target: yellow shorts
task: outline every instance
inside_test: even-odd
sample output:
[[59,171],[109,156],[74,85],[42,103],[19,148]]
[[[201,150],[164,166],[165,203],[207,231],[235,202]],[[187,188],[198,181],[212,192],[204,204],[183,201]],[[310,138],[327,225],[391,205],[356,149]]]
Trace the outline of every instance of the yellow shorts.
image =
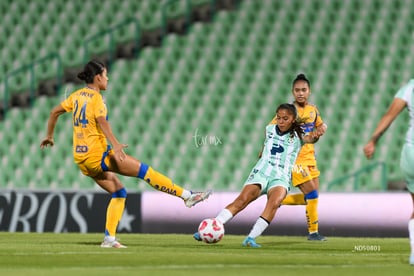
[[89,154],[87,158],[77,164],[82,173],[87,176],[94,177],[101,173],[105,171],[108,171],[109,157],[110,154],[114,154],[112,149],[109,149],[103,153],[97,154]]
[[318,177],[320,174],[320,172],[316,166],[304,166],[296,164],[295,164],[292,171],[292,183],[294,187],[295,187],[306,182]]

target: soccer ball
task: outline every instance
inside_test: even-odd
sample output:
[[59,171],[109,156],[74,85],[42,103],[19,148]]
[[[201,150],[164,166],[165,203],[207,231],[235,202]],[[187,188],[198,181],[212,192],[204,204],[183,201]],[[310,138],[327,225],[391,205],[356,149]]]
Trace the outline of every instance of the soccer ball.
[[216,243],[220,241],[223,237],[225,232],[224,227],[224,225],[219,221],[213,218],[208,218],[203,220],[200,224],[198,228],[198,231],[200,235],[200,238],[206,243]]

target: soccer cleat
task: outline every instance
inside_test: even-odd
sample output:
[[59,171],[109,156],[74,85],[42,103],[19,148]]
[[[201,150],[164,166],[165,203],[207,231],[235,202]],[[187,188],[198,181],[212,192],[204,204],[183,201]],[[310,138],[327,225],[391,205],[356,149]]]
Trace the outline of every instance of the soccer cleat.
[[114,241],[110,241],[106,238],[103,239],[105,240],[101,243],[101,247],[104,248],[127,248],[127,246],[122,245],[119,241],[115,240]]
[[199,232],[197,232],[193,234],[193,238],[198,241],[202,241],[202,240],[200,236]]
[[190,197],[185,200],[184,199],[186,207],[190,208],[197,204],[198,203],[205,200],[206,199],[211,195],[212,191],[210,190],[209,190],[205,192],[191,192],[191,193]]
[[248,237],[243,241],[242,245],[245,247],[259,248],[262,246],[258,244],[257,244],[254,238]]
[[326,241],[327,239],[325,237],[321,235],[317,232],[313,233],[308,235],[308,240],[311,241]]
[[409,264],[411,265],[414,265],[414,253],[412,254],[411,255],[409,260]]

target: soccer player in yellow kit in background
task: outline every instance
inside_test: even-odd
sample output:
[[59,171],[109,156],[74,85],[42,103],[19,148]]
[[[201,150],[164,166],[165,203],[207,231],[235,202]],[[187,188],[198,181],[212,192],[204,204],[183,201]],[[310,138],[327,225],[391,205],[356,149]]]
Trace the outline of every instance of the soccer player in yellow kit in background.
[[53,133],[59,116],[67,112],[72,112],[73,134],[73,150],[74,160],[84,175],[91,177],[99,186],[112,195],[107,211],[104,240],[100,247],[111,248],[125,248],[125,246],[119,243],[115,237],[117,226],[122,216],[127,195],[126,190],[116,174],[140,178],[144,180],[156,189],[183,199],[187,207],[191,207],[207,198],[211,192],[191,192],[173,183],[171,179],[156,171],[146,164],[128,155],[124,151],[127,145],[120,143],[115,136],[108,121],[107,110],[101,91],[107,89],[108,78],[106,66],[97,61],[90,61],[85,66],[83,71],[77,77],[85,81],[86,87],[79,89],[71,94],[68,98],[52,109],[48,122],[46,138],[42,140],[40,147],[54,146]]
[[[318,241],[326,241],[325,237],[319,234],[318,223],[318,200],[319,178],[320,172],[317,167],[314,148],[314,144],[307,144],[302,147],[299,153],[294,167],[292,173],[292,185],[300,189],[302,193],[298,194],[288,194],[281,205],[306,205],[306,215],[309,235],[307,240]],[[310,83],[304,74],[299,74],[294,80],[292,84],[292,93],[295,99],[294,104],[298,112],[298,116],[302,124],[303,129],[305,133],[316,132],[316,136],[319,137],[325,133],[327,126],[323,121],[316,106],[307,102],[311,92]],[[271,122],[273,125],[276,121],[275,117]]]

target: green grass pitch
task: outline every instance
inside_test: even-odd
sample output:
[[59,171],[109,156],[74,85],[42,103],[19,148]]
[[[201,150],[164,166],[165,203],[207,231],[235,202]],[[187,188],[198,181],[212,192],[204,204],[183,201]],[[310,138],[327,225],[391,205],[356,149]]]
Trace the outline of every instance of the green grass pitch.
[[327,242],[308,242],[305,237],[263,236],[256,239],[263,247],[258,249],[241,247],[244,236],[226,235],[220,243],[211,245],[194,241],[190,235],[176,234],[119,234],[119,238],[129,248],[125,249],[99,248],[103,234],[94,234],[12,233],[0,232],[0,275],[54,275],[60,276],[69,275],[73,276],[88,275],[170,275],[255,275],[335,275],[413,275],[414,267],[408,264],[409,250],[408,238],[351,238],[329,237]]

